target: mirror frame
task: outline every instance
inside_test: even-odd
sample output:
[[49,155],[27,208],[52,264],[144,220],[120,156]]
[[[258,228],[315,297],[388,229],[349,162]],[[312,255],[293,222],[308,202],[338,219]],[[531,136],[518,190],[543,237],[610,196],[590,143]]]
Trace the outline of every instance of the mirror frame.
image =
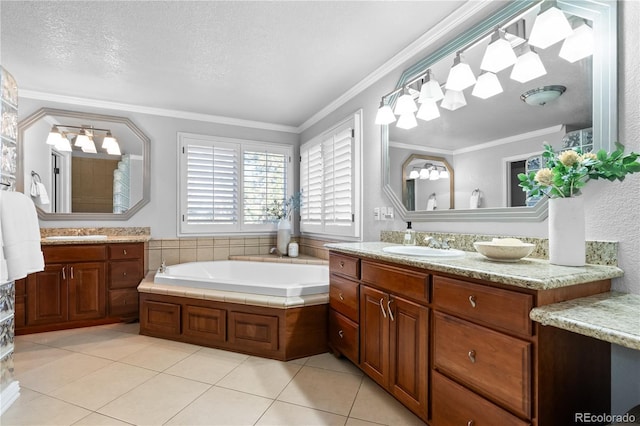
[[101,121],[124,124],[139,138],[143,145],[143,192],[142,199],[132,206],[124,213],[48,213],[37,207],[38,218],[44,220],[128,220],[150,201],[150,139],[130,120],[124,117],[64,110],[44,107],[18,123],[18,138],[17,149],[18,161],[16,190],[24,193],[23,149],[25,131],[37,122],[47,116],[66,117],[92,121]]
[[[568,12],[592,21],[599,34],[595,39],[595,47],[593,57],[593,130],[594,150],[604,149],[610,151],[617,139],[617,5],[615,1],[606,3],[595,0],[582,0],[573,2],[569,0],[561,0],[556,3]],[[483,222],[532,222],[545,220],[548,215],[548,203],[546,198],[542,200],[532,207],[509,207],[430,211],[408,211],[391,186],[390,181],[391,177],[389,151],[390,146],[388,125],[381,125],[382,167],[382,184],[384,192],[403,221],[420,222],[432,221]],[[438,61],[458,51],[491,32],[498,25],[530,8],[542,3],[542,1],[514,0],[509,4],[442,47],[405,70],[394,88],[399,90],[403,85]],[[441,29],[440,32],[455,31],[455,27]],[[395,95],[391,100],[390,105],[396,99]]]
[[403,206],[407,195],[407,191],[406,182],[407,180],[405,172],[406,167],[414,160],[419,159],[421,160],[438,162],[442,163],[449,173],[449,177],[450,183],[449,188],[450,192],[449,209],[446,210],[454,209],[455,205],[454,180],[454,171],[448,162],[444,157],[439,157],[414,153],[413,153],[403,162],[401,171],[402,193]]

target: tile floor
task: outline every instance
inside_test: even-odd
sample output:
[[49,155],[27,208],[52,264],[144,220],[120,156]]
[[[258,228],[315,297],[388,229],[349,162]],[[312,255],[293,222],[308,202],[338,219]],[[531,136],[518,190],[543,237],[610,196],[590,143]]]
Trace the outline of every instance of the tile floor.
[[303,425],[345,425],[349,426],[402,425],[425,425],[419,419],[402,406],[349,362],[337,359],[328,353],[285,363],[229,352],[138,335],[138,324],[117,324],[112,325],[28,335],[16,337],[15,377],[21,384],[21,396],[0,418],[0,425]]

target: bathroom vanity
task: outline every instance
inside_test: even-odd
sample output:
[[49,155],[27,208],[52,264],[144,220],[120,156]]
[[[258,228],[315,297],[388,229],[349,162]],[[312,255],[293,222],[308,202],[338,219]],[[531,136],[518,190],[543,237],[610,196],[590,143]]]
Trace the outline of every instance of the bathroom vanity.
[[535,425],[540,426],[573,424],[576,413],[610,413],[610,343],[553,327],[544,327],[528,318],[532,308],[610,291],[611,278],[623,275],[618,267],[593,265],[577,268],[555,266],[538,259],[525,259],[517,263],[500,263],[488,261],[478,254],[467,252],[463,258],[437,259],[392,255],[381,251],[388,243],[329,244],[331,277],[329,342],[334,353],[347,357],[415,414],[431,425]]
[[42,249],[45,260],[45,271],[28,275],[25,279],[16,281],[16,334],[23,334],[125,321],[132,321],[138,318],[138,294],[136,288],[144,276],[144,242],[148,237],[109,237],[108,239],[60,240],[42,240]]

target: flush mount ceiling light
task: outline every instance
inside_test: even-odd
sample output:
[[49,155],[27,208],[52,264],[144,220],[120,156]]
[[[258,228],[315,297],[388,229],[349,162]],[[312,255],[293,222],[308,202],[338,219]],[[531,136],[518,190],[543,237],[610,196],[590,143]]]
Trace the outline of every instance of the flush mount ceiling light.
[[494,73],[501,71],[516,63],[517,57],[510,42],[505,39],[504,32],[502,32],[497,28],[492,36],[490,44],[487,47],[480,66],[480,69]]
[[440,113],[436,101],[430,99],[426,99],[421,105],[416,115],[416,117],[421,119],[425,121],[429,121],[434,119],[440,117]]
[[427,70],[427,74],[426,75],[420,91],[420,95],[418,101],[419,103],[423,103],[430,100],[431,101],[436,102],[444,98],[444,94],[442,90],[438,81],[434,79],[431,70]]
[[573,31],[564,13],[554,5],[553,5],[546,10],[542,12],[536,17],[529,39],[529,44],[539,48],[544,49],[568,37]]
[[565,39],[559,53],[560,57],[572,63],[592,55],[594,51],[594,38],[593,29],[584,22],[574,30],[572,34]]
[[478,77],[477,82],[471,94],[482,99],[486,99],[493,96],[503,92],[503,89],[495,73],[489,72],[485,72]]
[[75,141],[74,145],[86,153],[97,153],[96,145],[93,139],[96,133],[103,132],[105,133],[102,144],[102,148],[106,150],[108,155],[121,155],[120,147],[116,139],[111,133],[109,129],[99,129],[88,126],[79,126],[59,124],[53,126],[47,138],[46,143],[54,146],[59,151],[71,152],[72,148],[69,139],[75,137]]
[[412,112],[410,112],[400,116],[398,120],[396,125],[398,128],[407,129],[407,130],[413,128],[417,126],[417,122],[416,118]]
[[566,87],[561,85],[550,85],[530,90],[524,93],[519,98],[524,102],[530,105],[539,106],[543,106],[548,103],[553,101],[559,97],[566,91]]
[[397,115],[402,116],[407,114],[416,112],[418,109],[413,97],[409,92],[408,86],[405,86],[403,90],[403,95],[398,98],[395,108],[394,113]]
[[546,70],[539,56],[531,46],[529,46],[528,51],[519,57],[511,72],[510,78],[521,83],[524,83],[544,75],[546,74]]
[[396,118],[390,106],[386,104],[384,100],[381,100],[380,106],[378,110],[376,115],[375,124],[386,125],[396,121]]
[[463,60],[461,52],[458,52],[454,60],[454,64],[450,70],[445,87],[448,90],[461,91],[475,84],[476,79],[469,65],[465,62]]
[[441,107],[449,110],[453,111],[462,107],[466,106],[466,100],[462,91],[446,90],[444,99],[441,103]]

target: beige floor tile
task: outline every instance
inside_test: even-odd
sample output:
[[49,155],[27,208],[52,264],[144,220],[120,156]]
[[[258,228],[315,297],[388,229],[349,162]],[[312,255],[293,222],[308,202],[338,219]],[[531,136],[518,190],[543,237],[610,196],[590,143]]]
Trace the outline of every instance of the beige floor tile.
[[278,400],[303,406],[322,410],[345,416],[348,416],[362,380],[361,376],[312,367],[305,365],[279,396]]
[[165,373],[174,375],[211,384],[215,384],[248,358],[248,356],[231,352],[208,348],[203,349],[189,356],[166,370]]
[[34,368],[40,367],[48,363],[61,359],[66,356],[70,356],[74,353],[72,352],[61,349],[35,343],[23,340],[15,343],[14,360],[14,367],[16,374],[22,374]]
[[280,425],[284,426],[297,425],[303,425],[307,426],[318,425],[330,425],[343,426],[347,418],[342,416],[313,409],[299,406],[282,402],[276,401],[267,411],[256,424],[262,426],[273,426]]
[[336,358],[332,353],[325,353],[313,356],[304,364],[307,366],[320,368],[335,371],[349,373],[361,376],[363,375],[362,371],[352,363],[345,358]]
[[305,358],[300,358],[289,361],[287,362],[290,363],[302,365],[305,365],[306,363],[310,358],[311,357],[303,357]]
[[190,352],[182,350],[175,347],[171,347],[159,344],[151,344],[135,352],[120,359],[119,362],[128,364],[160,372],[165,370],[189,356]]
[[18,403],[19,399],[2,415],[1,422],[2,426],[19,425],[45,425],[49,426],[58,425],[70,425],[90,414],[90,411],[56,399],[46,395],[42,395],[24,404]]
[[100,414],[116,418],[119,420],[135,424],[154,425],[163,424],[192,402],[210,387],[209,385],[161,373],[98,410]]
[[94,411],[110,402],[155,376],[157,373],[149,370],[120,363],[114,363],[106,367],[96,371],[62,387],[49,394],[54,397],[62,400]]
[[130,423],[126,423],[118,420],[114,418],[102,415],[94,412],[77,422],[72,425],[75,426],[125,426],[130,425]]
[[382,424],[378,423],[370,422],[357,419],[353,418],[349,418],[346,423],[345,426],[379,426]]
[[102,339],[88,343],[80,343],[73,346],[73,350],[89,355],[115,360],[119,360],[144,348],[152,344],[153,339],[149,337],[140,335],[135,335],[127,333],[114,332],[110,331],[109,334],[101,335]]
[[100,327],[100,328],[115,331],[126,333],[135,334],[139,334],[140,326],[139,322],[135,322],[133,323],[120,323],[108,324]]
[[273,400],[245,393],[214,386],[170,420],[166,425],[225,425],[253,425],[273,402]]
[[358,419],[390,425],[422,426],[425,425],[422,421],[402,405],[389,394],[369,378],[365,377],[356,398],[349,416]]
[[300,369],[302,365],[254,357],[250,357],[221,380],[217,384],[218,386],[245,392],[269,398],[276,398]]
[[78,353],[73,354],[30,370],[23,374],[18,372],[15,376],[22,386],[26,388],[47,394],[57,389],[109,365],[113,362],[105,359]]
[[101,334],[109,331],[102,330],[98,327],[92,327],[88,328],[82,328],[62,330],[42,333],[37,333],[21,336],[18,338],[40,344],[58,347],[65,347],[65,349],[70,349],[64,346],[72,345],[83,341],[99,340]]

